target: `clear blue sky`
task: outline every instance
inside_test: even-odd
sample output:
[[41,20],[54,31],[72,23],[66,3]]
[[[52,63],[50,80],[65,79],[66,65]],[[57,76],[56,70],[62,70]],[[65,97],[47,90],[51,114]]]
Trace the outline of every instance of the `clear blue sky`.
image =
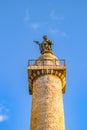
[[37,40],[42,41],[42,37],[44,34],[48,35],[50,40],[54,41],[53,51],[56,56],[60,59],[66,59],[67,69],[67,79],[66,92],[63,97],[64,97],[65,118],[66,130],[87,130],[87,56],[87,1],[85,0],[60,0],[62,1],[56,0],[15,0],[1,0],[0,3],[0,130],[29,130],[30,121],[31,105],[31,97],[28,93],[28,87],[27,64],[28,58],[35,59],[40,55],[39,51],[38,46],[33,43],[33,40]]

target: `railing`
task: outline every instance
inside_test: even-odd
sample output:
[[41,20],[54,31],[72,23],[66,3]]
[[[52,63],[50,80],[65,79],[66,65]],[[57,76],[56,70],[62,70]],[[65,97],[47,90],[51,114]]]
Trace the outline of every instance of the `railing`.
[[[36,62],[38,63],[39,62],[40,64],[40,61],[42,66],[46,65],[46,63],[45,65],[46,61],[50,61],[54,63],[55,64],[52,64],[53,65],[60,66],[60,65],[65,66],[66,66],[66,62],[65,59],[59,59],[61,60],[53,59],[46,59],[39,61],[41,60],[29,59],[28,62],[28,66],[37,65]],[[48,66],[52,66],[51,65],[51,64],[48,64]],[[59,61],[59,64],[58,63]]]

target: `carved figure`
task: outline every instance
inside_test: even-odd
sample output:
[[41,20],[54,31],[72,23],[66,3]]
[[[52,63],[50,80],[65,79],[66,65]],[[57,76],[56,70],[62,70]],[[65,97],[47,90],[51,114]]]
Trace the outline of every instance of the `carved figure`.
[[34,41],[35,43],[39,45],[40,52],[41,54],[48,53],[52,53],[52,45],[53,45],[52,41],[50,41],[46,35],[42,37],[44,38],[42,39],[44,39],[42,43],[41,43],[38,41]]

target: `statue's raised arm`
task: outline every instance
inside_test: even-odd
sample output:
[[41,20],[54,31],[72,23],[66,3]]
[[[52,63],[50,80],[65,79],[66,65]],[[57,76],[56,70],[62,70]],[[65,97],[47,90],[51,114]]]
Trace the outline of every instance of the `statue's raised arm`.
[[34,40],[33,42],[39,45],[40,52],[42,55],[43,49],[42,51],[43,47],[42,49],[42,44],[38,41]]
[[39,41],[34,40],[33,42],[37,44],[40,44]]
[[52,53],[52,44],[53,46],[52,40],[51,42],[45,34],[43,37],[43,42],[41,43],[38,41],[34,41],[35,43],[39,45],[39,47],[41,54],[48,53]]

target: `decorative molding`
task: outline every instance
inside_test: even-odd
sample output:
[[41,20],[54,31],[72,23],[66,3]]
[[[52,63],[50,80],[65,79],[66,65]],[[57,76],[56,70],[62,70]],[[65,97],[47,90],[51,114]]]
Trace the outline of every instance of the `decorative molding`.
[[54,75],[58,77],[58,79],[59,77],[62,83],[62,93],[65,93],[66,79],[66,67],[64,66],[59,66],[61,67],[55,66],[50,66],[52,67],[48,66],[44,66],[42,69],[41,66],[36,67],[38,66],[28,66],[28,76],[29,80],[28,78],[29,82],[29,93],[32,94],[33,92],[33,81],[40,77],[40,76],[49,75]]

